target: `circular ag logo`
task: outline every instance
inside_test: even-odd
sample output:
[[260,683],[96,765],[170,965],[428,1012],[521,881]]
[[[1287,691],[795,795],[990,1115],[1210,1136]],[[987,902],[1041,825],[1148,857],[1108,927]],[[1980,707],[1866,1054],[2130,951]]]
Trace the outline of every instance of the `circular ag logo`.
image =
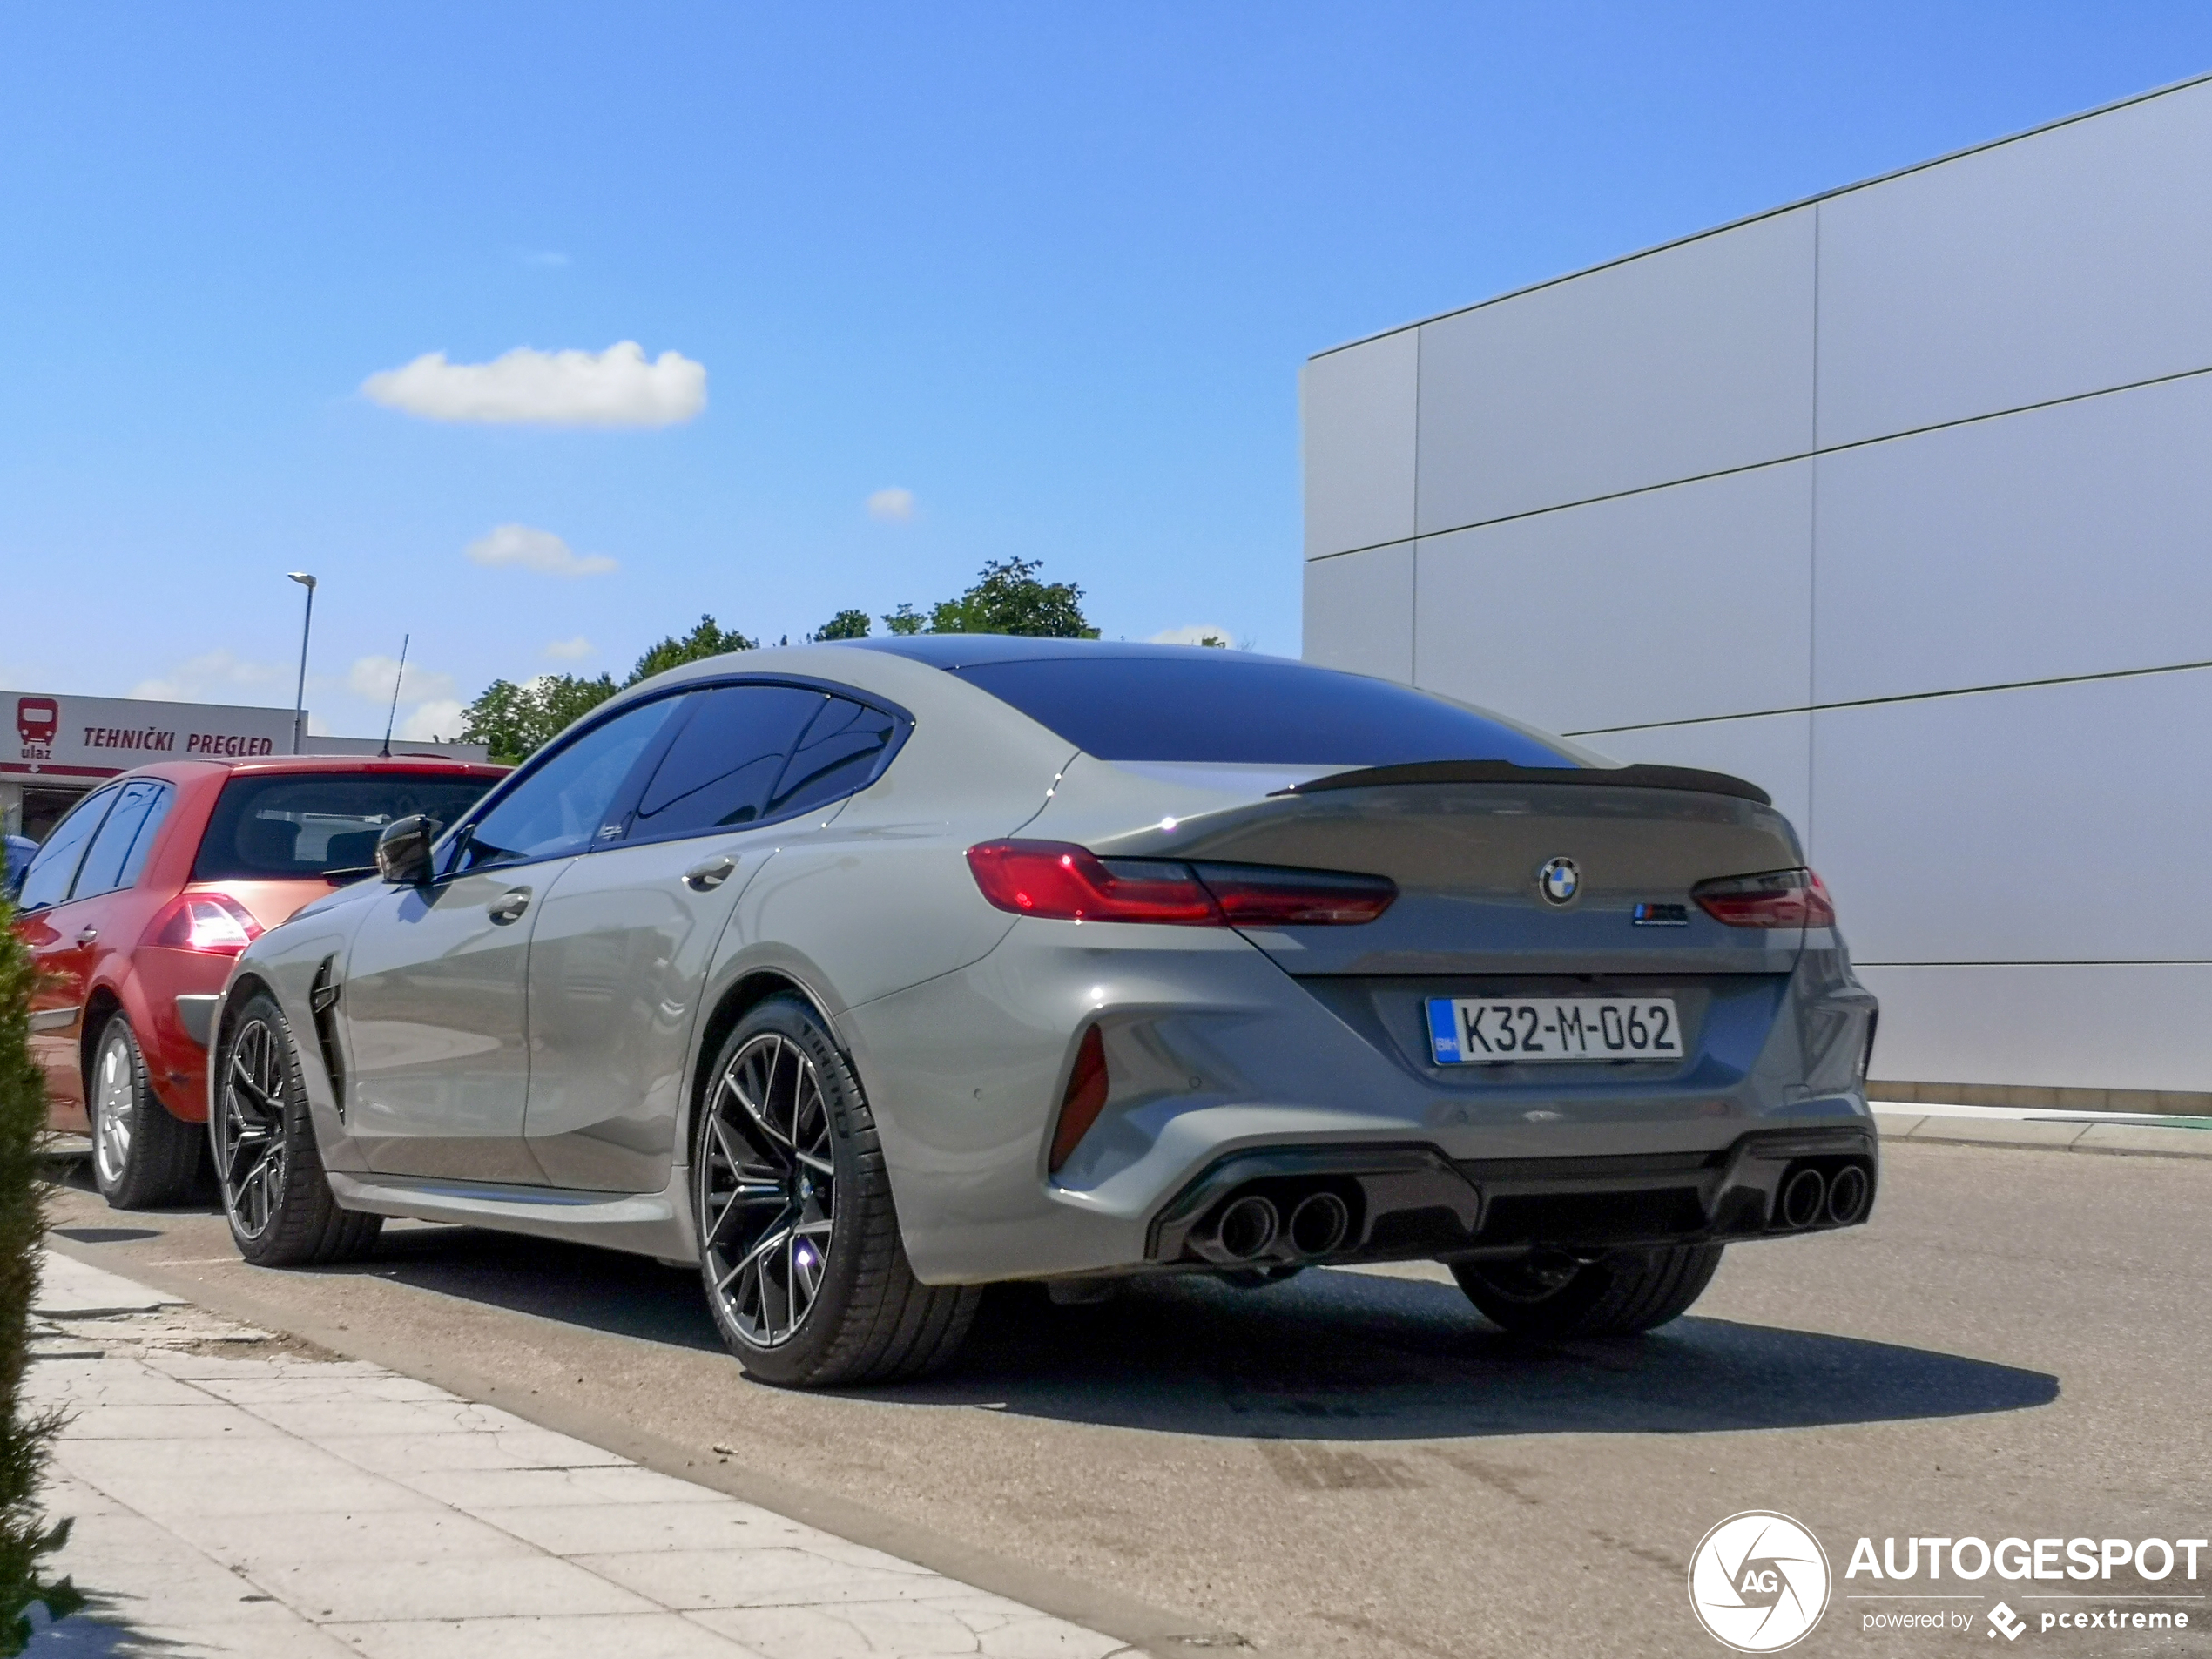
[[1792,1646],[1812,1629],[1827,1606],[1831,1587],[1830,1569],[1824,1550],[1810,1531],[1791,1518],[1771,1512],[1750,1511],[1729,1517],[1707,1533],[1693,1554],[1689,1577],[1689,1599],[1697,1618],[1710,1635],[1731,1649],[1748,1653],[1771,1653]]
[[1571,859],[1558,856],[1547,861],[1537,873],[1537,885],[1544,898],[1554,905],[1565,905],[1573,899],[1579,889],[1580,880],[1578,867]]

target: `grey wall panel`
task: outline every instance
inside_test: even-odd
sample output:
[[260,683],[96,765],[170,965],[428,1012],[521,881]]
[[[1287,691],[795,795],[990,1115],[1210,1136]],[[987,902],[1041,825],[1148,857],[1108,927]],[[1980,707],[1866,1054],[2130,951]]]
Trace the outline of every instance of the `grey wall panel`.
[[2212,513],[2212,375],[2206,374],[1917,435],[1819,457],[1815,700],[1829,702],[2212,659],[2212,560],[2204,556]]
[[2212,959],[2212,860],[2195,855],[2196,827],[2212,820],[2212,671],[2198,671],[1826,711],[1814,716],[1815,853],[1844,907],[1844,927],[1858,957],[1877,962],[2183,961]]
[[1305,556],[1312,558],[1408,538],[1414,534],[1414,492],[1417,332],[1410,329],[1312,360],[1302,373],[1301,391],[1304,441]]
[[1623,761],[1683,765],[1722,772],[1750,780],[1764,789],[1804,840],[1808,834],[1811,717],[1802,712],[1654,728],[1594,737],[1581,740]]
[[1419,525],[1423,534],[1799,454],[1811,449],[1813,359],[1813,213],[1808,209],[1771,217],[1421,327]]
[[2212,85],[2196,85],[1842,194],[1820,204],[1819,442],[1827,447],[2212,365],[2212,306],[2205,302],[2206,272],[2212,267]]
[[1306,563],[1305,569],[1303,659],[1310,663],[1406,681],[1413,678],[1413,621],[1414,610],[1414,545],[1409,542]]
[[2202,1015],[2212,1001],[2212,965],[2158,965],[1861,968],[1861,977],[1882,1001],[1871,1076],[1881,1081],[2006,1084],[2064,1088],[2202,1091],[2212,1075],[2212,1025]]
[[1421,539],[1416,663],[1420,685],[1565,731],[1682,720],[1804,705],[1810,684],[1812,462],[1800,460]]

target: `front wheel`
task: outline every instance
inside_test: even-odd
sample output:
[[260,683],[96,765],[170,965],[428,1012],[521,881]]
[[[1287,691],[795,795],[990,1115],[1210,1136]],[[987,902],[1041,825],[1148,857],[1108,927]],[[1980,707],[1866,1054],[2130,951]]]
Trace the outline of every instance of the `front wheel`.
[[142,1051],[126,1016],[118,1011],[101,1029],[87,1094],[93,1143],[92,1170],[98,1190],[111,1207],[128,1211],[172,1204],[185,1197],[200,1176],[205,1143],[199,1125],[183,1123],[169,1112],[152,1090]]
[[264,991],[249,998],[229,1024],[213,1061],[219,1080],[210,1123],[212,1146],[225,1210],[234,1241],[246,1261],[265,1266],[327,1264],[357,1258],[369,1252],[381,1228],[381,1217],[347,1211],[336,1204],[320,1162],[297,1056],[287,1024],[275,1000]]
[[1586,1264],[1555,1253],[1539,1252],[1507,1263],[1452,1263],[1453,1274],[1471,1302],[1490,1321],[1516,1334],[1551,1339],[1637,1334],[1667,1323],[1687,1311],[1706,1288],[1719,1264],[1724,1247],[1716,1244],[1616,1251]]
[[702,1103],[693,1142],[693,1181],[705,1291],[718,1328],[751,1374],[772,1384],[814,1387],[919,1376],[950,1363],[981,1301],[975,1287],[928,1287],[914,1277],[902,1244],[880,1145],[859,1081],[810,1004],[787,995],[769,999],[745,1015],[718,1051]]

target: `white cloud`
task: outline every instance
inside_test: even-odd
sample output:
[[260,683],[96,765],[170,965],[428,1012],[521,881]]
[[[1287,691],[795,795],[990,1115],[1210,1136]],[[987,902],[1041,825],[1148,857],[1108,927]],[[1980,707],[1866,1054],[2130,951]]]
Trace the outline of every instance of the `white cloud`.
[[491,568],[518,567],[543,574],[574,577],[610,572],[618,568],[617,560],[603,555],[577,555],[559,535],[516,523],[502,524],[465,548],[465,556],[475,563]]
[[540,267],[563,267],[570,264],[570,255],[556,250],[526,250],[520,255],[524,264]]
[[[397,658],[371,654],[354,660],[348,671],[347,685],[355,695],[380,704],[389,704],[401,666]],[[406,665],[399,698],[404,703],[452,698],[456,687],[453,676],[425,669],[413,661]]]
[[866,505],[870,516],[880,522],[904,523],[912,520],[915,509],[915,497],[910,489],[895,486],[879,489],[867,496]]
[[1233,636],[1229,629],[1217,624],[1193,624],[1168,629],[1150,637],[1149,643],[1190,645],[1203,644],[1210,638],[1219,640],[1225,644],[1233,644]]
[[416,416],[435,421],[609,427],[663,427],[696,418],[707,403],[705,366],[671,350],[649,362],[636,341],[621,341],[599,354],[575,349],[548,353],[521,347],[484,364],[451,364],[442,351],[424,354],[401,368],[370,374],[360,388],[372,401]]
[[[219,649],[191,658],[166,675],[139,681],[128,694],[133,698],[167,701],[233,703],[262,701],[278,686],[290,684],[280,667],[242,660],[227,649]],[[292,699],[287,695],[280,701],[287,706]]]
[[559,660],[570,661],[581,660],[590,656],[595,649],[589,638],[580,634],[570,638],[550,642],[543,649],[545,655]]
[[423,702],[408,713],[395,730],[395,738],[421,742],[456,739],[464,724],[464,705],[456,699],[445,698]]

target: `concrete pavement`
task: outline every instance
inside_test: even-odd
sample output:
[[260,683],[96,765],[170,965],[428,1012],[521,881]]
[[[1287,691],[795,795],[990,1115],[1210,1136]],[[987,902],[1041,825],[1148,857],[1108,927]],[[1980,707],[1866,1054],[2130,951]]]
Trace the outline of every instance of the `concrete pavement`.
[[71,1413],[55,1447],[48,1512],[75,1518],[71,1538],[56,1565],[92,1598],[92,1609],[41,1635],[35,1654],[135,1654],[479,1659],[618,1652],[628,1659],[878,1659],[883,1656],[984,1655],[993,1659],[1103,1659],[1123,1643],[947,1577],[364,1361],[344,1359],[209,1313],[118,1276],[50,1252],[41,1298],[30,1399]]
[[[1892,1139],[1871,1224],[1844,1233],[1735,1249],[1691,1314],[1642,1341],[1529,1344],[1488,1328],[1432,1264],[1382,1274],[1320,1270],[1260,1291],[1198,1282],[1142,1287],[1100,1306],[1057,1307],[1035,1291],[995,1290],[956,1370],[926,1383],[808,1394],[754,1385],[720,1347],[692,1274],[637,1258],[451,1227],[393,1227],[368,1262],[320,1271],[261,1271],[239,1262],[219,1216],[184,1211],[118,1214],[83,1190],[56,1195],[53,1247],[239,1321],[375,1364],[629,1460],[1163,1656],[1248,1645],[1275,1659],[1580,1659],[1589,1653],[1711,1654],[1683,1591],[1688,1551],[1720,1517],[1750,1507],[1776,1508],[1809,1525],[1841,1566],[1859,1534],[2204,1536],[2212,1522],[2212,1334],[2202,1289],[2212,1265],[2212,1165],[2194,1157],[2072,1154]],[[1918,1636],[1863,1635],[1842,1602],[1798,1650],[1811,1655],[1925,1652]],[[2095,1636],[2022,1640],[2050,1654],[2102,1653]],[[2205,1592],[2208,1583],[2112,1588]]]

